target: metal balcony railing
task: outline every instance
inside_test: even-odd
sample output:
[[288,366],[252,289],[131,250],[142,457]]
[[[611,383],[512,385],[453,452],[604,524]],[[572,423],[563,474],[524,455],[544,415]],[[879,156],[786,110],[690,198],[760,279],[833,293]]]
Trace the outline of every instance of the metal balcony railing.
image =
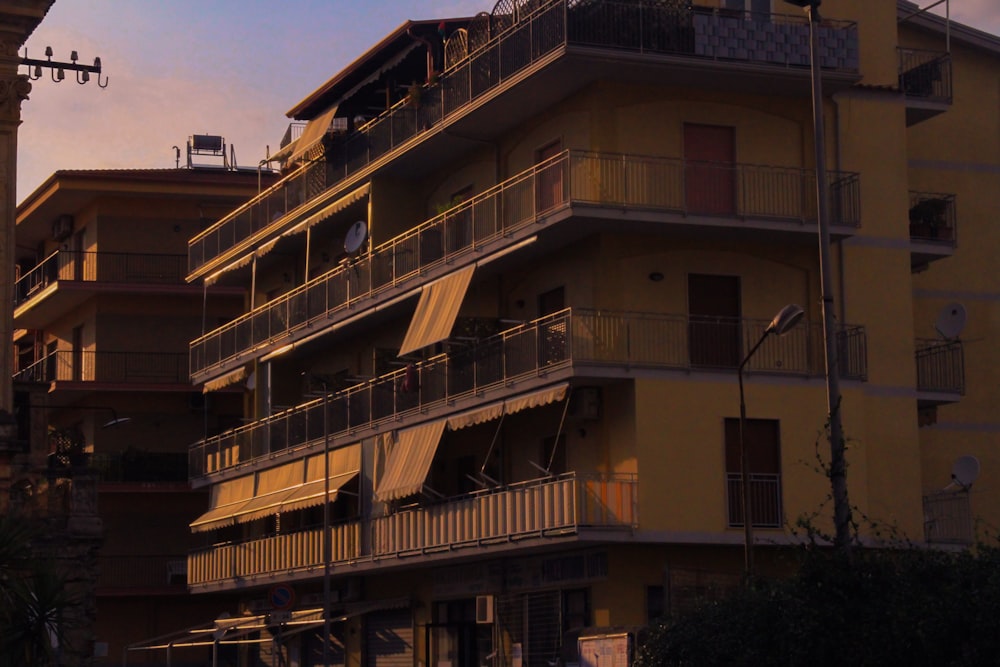
[[[326,153],[324,166],[311,166],[298,170],[190,241],[188,270],[191,274],[215,258],[247,241],[310,198],[298,199],[299,194],[334,185],[469,107],[559,49],[575,46],[630,52],[681,55],[696,59],[733,61],[780,67],[806,67],[809,63],[809,25],[803,16],[738,13],[643,0],[630,2],[579,2],[575,0],[546,0],[495,23],[493,38],[443,73],[436,83],[422,87],[417,105],[405,99],[332,146]],[[858,69],[858,31],[855,23],[825,20],[819,32],[823,69],[856,73]]]
[[[545,478],[488,489],[444,500],[428,506],[405,508],[371,520],[347,522],[332,527],[333,565],[365,559],[375,560],[393,558],[445,549],[454,550],[531,536],[555,536],[577,534],[581,528],[630,529],[638,525],[638,490],[636,474],[568,473],[554,478]],[[276,574],[312,570],[323,567],[322,528],[231,544],[217,545],[190,554],[188,563],[189,583],[194,586],[241,578],[270,577]],[[362,529],[371,533],[370,552],[362,552],[360,537]]]
[[916,344],[917,391],[948,393],[963,395],[965,391],[964,364],[964,350],[961,340],[917,339]]
[[132,589],[139,593],[150,589],[177,588],[186,594],[186,558],[185,554],[163,555],[107,555],[103,554],[98,557],[99,576],[97,583],[98,588],[119,590],[123,592]]
[[897,47],[898,65],[898,82],[899,88],[907,98],[950,104],[952,100],[952,64],[950,54],[945,52]]
[[909,231],[911,239],[925,241],[940,241],[954,246],[957,239],[956,199],[955,194],[918,192],[910,191],[909,213]]
[[104,483],[184,482],[188,481],[186,452],[149,452],[130,449],[122,452],[96,452],[91,455],[90,465],[97,473],[99,482]]
[[[362,300],[376,298],[391,288],[419,285],[427,270],[443,263],[452,263],[491,242],[498,252],[519,242],[512,234],[527,226],[557,224],[538,217],[555,207],[572,204],[730,218],[737,227],[754,220],[805,222],[815,220],[815,175],[808,170],[747,164],[725,165],[632,155],[567,151],[527,170],[375,248],[370,254],[322,275],[193,341],[190,346],[191,376],[234,367],[249,358],[262,346],[276,343],[300,330],[328,325],[355,312]],[[829,175],[834,225],[856,227],[860,223],[858,174],[832,171]]]
[[[305,530],[237,543],[221,544],[189,553],[187,563],[187,575],[189,586],[243,578],[250,579],[260,576],[282,574],[319,568],[324,566],[323,528]],[[361,524],[358,520],[331,525],[332,563],[336,564],[353,561],[361,557]]]
[[[768,326],[769,320],[716,318],[692,318],[688,316],[579,310],[564,310],[485,339],[459,353],[440,355],[415,366],[416,389],[405,390],[406,369],[397,370],[191,445],[189,467],[192,477],[199,477],[286,450],[321,441],[328,432],[332,438],[385,422],[396,423],[406,416],[462,397],[570,365],[608,365],[627,368],[737,370],[743,350],[748,350]],[[823,374],[824,349],[821,325],[800,325],[760,350],[745,371],[814,376]],[[864,380],[866,375],[866,343],[862,327],[841,325],[836,334],[842,378]]]
[[971,545],[975,537],[974,526],[969,493],[960,491],[942,491],[925,495],[923,499],[925,538],[928,543]]
[[[753,527],[770,528],[780,528],[783,524],[783,516],[780,474],[751,473],[748,475],[750,484],[750,513]],[[727,492],[728,526],[733,527],[742,527],[744,523],[743,500],[741,474],[737,473],[727,473]]]
[[190,384],[187,368],[187,355],[183,353],[104,351],[80,350],[60,350],[49,354],[40,360],[14,374],[14,380],[32,382],[73,381],[130,384]]
[[15,306],[26,302],[46,286],[60,280],[75,281],[152,284],[184,284],[184,255],[93,252],[60,250],[53,253],[18,279],[15,284]]

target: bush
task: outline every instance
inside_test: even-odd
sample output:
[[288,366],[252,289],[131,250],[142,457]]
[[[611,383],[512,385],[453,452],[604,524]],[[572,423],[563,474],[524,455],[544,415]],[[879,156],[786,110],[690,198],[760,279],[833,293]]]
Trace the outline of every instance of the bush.
[[838,553],[806,549],[798,574],[787,580],[758,583],[726,599],[709,603],[685,615],[669,617],[652,630],[637,655],[637,667],[669,665],[808,665],[814,667],[829,665],[995,665],[1000,655],[1000,636],[995,627],[1000,614],[1000,548],[985,547],[973,552],[948,552],[912,549],[855,549],[851,563]]

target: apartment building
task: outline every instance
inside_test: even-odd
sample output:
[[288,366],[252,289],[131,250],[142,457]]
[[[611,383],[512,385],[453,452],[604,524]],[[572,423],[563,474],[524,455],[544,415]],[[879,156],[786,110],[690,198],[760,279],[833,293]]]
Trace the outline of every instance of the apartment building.
[[195,286],[185,281],[187,240],[273,180],[273,175],[221,167],[205,156],[187,168],[161,169],[57,171],[19,205],[16,217],[16,259],[14,359],[15,412],[27,450],[15,460],[11,500],[48,525],[43,547],[64,566],[74,597],[73,650],[81,662],[71,662],[66,647],[60,647],[62,664],[118,664],[128,639],[162,634],[200,618],[211,619],[230,604],[215,597],[191,599],[186,588],[186,552],[194,546],[185,517],[207,503],[205,490],[192,490],[187,473],[187,448],[190,443],[241,424],[243,397],[239,392],[216,392],[207,397],[190,382],[187,343],[206,329],[203,317],[230,318],[245,308],[244,288]]
[[[293,121],[274,160],[282,179],[189,240],[187,278],[192,284],[239,285],[252,291],[247,311],[190,342],[190,377],[212,389],[242,388],[251,397],[247,424],[197,442],[188,452],[192,485],[208,491],[208,502],[189,524],[202,543],[188,555],[188,586],[195,596],[226,591],[241,601],[226,617],[170,638],[170,650],[302,665],[540,665],[581,661],[575,639],[581,632],[642,627],[666,609],[739,584],[749,519],[757,570],[765,576],[787,572],[799,517],[831,530],[825,423],[827,414],[809,20],[787,2],[502,0],[471,18],[406,22],[288,111]],[[978,520],[997,525],[996,386],[996,231],[988,224],[998,202],[1000,38],[923,13],[909,3],[827,0],[815,30],[823,96],[825,161],[836,359],[848,453],[848,489],[863,541],[889,536],[919,543],[968,545]],[[804,319],[781,336],[766,336],[774,315],[791,303],[804,309]],[[747,466],[741,463],[740,397],[745,398]],[[744,513],[744,473],[751,502]]]

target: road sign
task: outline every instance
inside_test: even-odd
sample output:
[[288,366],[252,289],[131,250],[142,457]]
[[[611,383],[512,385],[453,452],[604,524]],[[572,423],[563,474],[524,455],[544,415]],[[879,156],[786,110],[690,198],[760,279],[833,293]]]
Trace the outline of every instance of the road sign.
[[286,584],[277,584],[270,589],[268,597],[271,608],[277,610],[289,610],[294,606],[295,600],[295,593],[293,588]]

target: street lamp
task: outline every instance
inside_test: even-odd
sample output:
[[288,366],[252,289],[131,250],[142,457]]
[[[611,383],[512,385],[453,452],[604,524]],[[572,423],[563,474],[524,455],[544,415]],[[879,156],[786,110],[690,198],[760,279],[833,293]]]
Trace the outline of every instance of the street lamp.
[[738,378],[740,401],[739,439],[740,451],[740,471],[742,491],[742,504],[744,531],[745,576],[747,583],[751,582],[754,573],[753,550],[753,533],[751,511],[751,492],[749,480],[749,463],[748,450],[745,443],[746,411],[743,380],[743,372],[746,365],[767,337],[772,334],[781,336],[795,326],[804,316],[804,310],[796,304],[789,304],[782,308],[770,322],[758,340],[741,362],[738,369]]
[[840,409],[839,373],[837,364],[834,319],[833,288],[830,253],[830,239],[828,219],[828,189],[826,169],[822,82],[820,67],[818,26],[821,20],[818,8],[822,0],[784,0],[789,4],[806,9],[808,13],[810,37],[810,58],[817,199],[817,217],[819,240],[820,283],[822,302],[823,330],[825,349],[825,375],[827,390],[829,441],[831,453],[829,473],[834,510],[834,523],[835,529],[834,546],[849,555],[851,550],[850,539],[851,513],[846,484],[845,445],[843,436]]

